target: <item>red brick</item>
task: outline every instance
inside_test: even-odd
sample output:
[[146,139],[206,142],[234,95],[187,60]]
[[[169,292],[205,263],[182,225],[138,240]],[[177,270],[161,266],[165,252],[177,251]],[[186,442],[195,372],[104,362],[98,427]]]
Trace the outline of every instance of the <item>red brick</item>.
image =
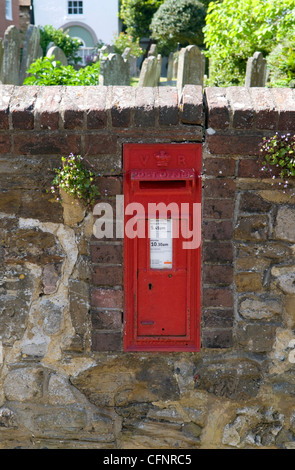
[[178,93],[176,88],[170,87],[159,87],[158,89],[159,97],[158,95],[159,118],[159,126],[165,126],[178,125],[179,121]]
[[232,116],[232,122],[233,128],[242,129],[250,129],[253,127],[255,115],[248,88],[238,87],[233,87],[227,88],[227,96],[231,110]]
[[34,133],[18,134],[14,135],[14,153],[17,155],[47,155],[45,154],[54,155],[69,155],[70,153],[79,154],[81,153],[81,135],[56,134],[47,132],[49,133]]
[[230,121],[229,109],[228,102],[226,96],[226,88],[221,88],[209,87],[205,89],[205,96],[207,108],[207,116],[208,128],[219,129],[224,129],[229,127]]
[[157,113],[155,107],[155,87],[135,87],[135,98],[134,121],[134,125],[138,127],[150,127],[155,126],[155,124]]
[[118,266],[93,266],[93,273],[92,277],[93,281],[93,284],[97,286],[117,286],[123,284],[123,268]]
[[219,328],[221,329],[209,329],[203,330],[202,335],[202,348],[229,348],[233,346],[233,334],[232,329],[225,329]]
[[100,288],[94,288],[92,292],[91,299],[91,304],[95,307],[106,308],[123,309],[123,293],[121,290],[117,290]]
[[38,95],[35,106],[35,112],[39,117],[40,128],[44,129],[57,130],[59,127],[60,107],[62,88],[61,86],[56,86],[54,87],[39,87],[41,88]]
[[234,309],[224,309],[212,308],[210,309],[204,309],[202,316],[202,324],[204,328],[230,328],[233,326],[234,318]]
[[233,262],[233,244],[228,242],[224,243],[220,242],[203,242],[203,262],[222,263]]
[[189,124],[198,124],[202,125],[204,121],[203,101],[203,97],[202,86],[192,85],[185,85],[182,92],[181,103],[181,122]]
[[103,329],[107,330],[116,329],[120,329],[122,326],[122,312],[118,310],[104,310],[94,311],[94,309],[91,313],[92,328],[97,329]]
[[97,244],[99,245],[91,245],[90,247],[91,255],[91,259],[93,263],[100,263],[121,264],[123,261],[123,249],[122,245]]
[[203,280],[205,284],[226,285],[230,285],[233,281],[233,265],[204,265],[202,270],[203,274]]
[[295,131],[295,97],[292,89],[288,88],[273,88],[271,91],[279,111],[278,130],[285,131]]
[[111,88],[111,119],[113,127],[122,127],[126,128],[130,126],[131,122],[131,111],[134,107],[135,94],[135,90],[133,87],[121,86]]
[[232,158],[206,158],[204,161],[204,171],[207,176],[213,176],[222,177],[231,176],[235,176],[236,168],[236,160]]
[[277,176],[278,175],[280,171],[277,167],[273,167],[273,171],[271,173],[262,169],[263,167],[262,160],[242,159],[239,161],[238,172],[238,176],[240,177],[251,178],[269,178],[273,175]]
[[95,180],[96,185],[102,197],[110,196],[114,196],[122,194],[122,179],[118,177],[97,177]]
[[236,185],[234,180],[226,179],[206,179],[204,185],[203,193],[205,198],[234,198]]
[[11,98],[10,107],[10,111],[12,118],[12,124],[14,129],[29,130],[34,129],[34,107],[37,96],[38,91],[38,87],[34,86],[28,86],[26,87],[19,87],[15,88],[14,92]]
[[261,142],[262,137],[260,135],[252,134],[247,135],[243,134],[238,135],[236,134],[226,134],[222,135],[218,134],[208,135],[206,138],[206,142],[208,146],[210,153],[214,154],[227,155],[259,155],[260,151],[259,145]]
[[272,90],[268,88],[255,87],[248,88],[253,103],[255,108],[255,125],[256,129],[266,129],[268,130],[277,129],[278,118],[279,116],[278,110],[275,102],[273,98],[273,94]]
[[207,287],[209,288],[203,288],[203,306],[206,307],[215,307],[232,308],[233,306],[233,295],[232,291],[228,288],[211,288]]
[[88,86],[90,87],[85,87],[85,91],[86,97],[85,97],[87,117],[87,129],[98,129],[103,128],[107,126],[106,98],[107,96],[108,88],[106,87]]
[[219,222],[213,221],[204,221],[203,224],[203,238],[206,240],[229,240],[232,238],[233,232],[233,228],[232,221],[223,221]]
[[117,149],[117,137],[113,135],[109,134],[100,134],[97,133],[93,134],[89,134],[85,136],[85,150],[86,154],[91,155],[104,154],[108,154],[115,153]]
[[10,138],[9,134],[0,134],[0,153],[4,154],[5,153],[10,153],[11,144],[10,142]]
[[210,218],[215,219],[232,219],[234,210],[234,201],[230,199],[205,199],[203,206],[203,218],[205,219]]
[[121,350],[122,346],[121,347],[122,341],[122,337],[121,333],[109,332],[100,332],[94,331],[92,334],[92,345],[91,347],[92,351],[117,351]]
[[67,88],[66,92],[63,95],[61,106],[63,110],[63,120],[65,129],[79,129],[83,128],[84,115],[85,105],[85,87],[77,86],[72,86]]
[[9,105],[11,98],[12,93],[14,88],[13,85],[1,85],[0,102],[0,129],[8,129],[9,127]]

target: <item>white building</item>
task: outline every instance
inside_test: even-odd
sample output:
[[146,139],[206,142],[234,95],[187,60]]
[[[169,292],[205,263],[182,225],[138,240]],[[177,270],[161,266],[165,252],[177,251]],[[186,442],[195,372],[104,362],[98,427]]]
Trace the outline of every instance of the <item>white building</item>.
[[67,31],[70,36],[81,39],[84,49],[84,54],[87,54],[101,39],[105,45],[112,43],[115,35],[118,35],[119,22],[118,15],[118,0],[33,0],[35,25],[40,26],[51,25],[56,29],[60,28]]

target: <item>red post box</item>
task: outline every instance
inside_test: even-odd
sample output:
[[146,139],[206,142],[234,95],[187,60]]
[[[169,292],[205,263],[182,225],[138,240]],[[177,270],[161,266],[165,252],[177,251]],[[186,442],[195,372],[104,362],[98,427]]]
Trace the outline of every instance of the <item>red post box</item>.
[[202,148],[201,144],[125,144],[123,153],[124,187],[124,351],[196,351],[200,349],[201,235],[201,182]]

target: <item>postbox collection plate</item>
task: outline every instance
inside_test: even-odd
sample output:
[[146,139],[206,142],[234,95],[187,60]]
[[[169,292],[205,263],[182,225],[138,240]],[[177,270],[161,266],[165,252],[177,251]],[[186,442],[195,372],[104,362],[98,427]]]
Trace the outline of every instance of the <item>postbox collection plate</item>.
[[201,207],[201,182],[202,148],[201,144],[125,144],[123,150],[125,228],[133,219],[135,232],[140,225],[144,232],[137,232],[131,236],[125,229],[124,242],[124,351],[198,351],[200,347],[201,269],[201,244],[189,242],[196,236],[200,241],[201,219],[194,217],[194,209]]

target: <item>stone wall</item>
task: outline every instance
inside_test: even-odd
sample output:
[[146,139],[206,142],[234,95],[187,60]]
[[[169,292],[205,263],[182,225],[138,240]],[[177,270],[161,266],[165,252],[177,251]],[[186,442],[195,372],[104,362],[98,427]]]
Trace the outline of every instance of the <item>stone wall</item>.
[[[90,87],[18,87],[0,86],[0,401],[0,448],[100,448],[104,449],[295,448],[295,386],[294,381],[295,347],[295,254],[295,200],[284,194],[278,182],[266,177],[257,162],[261,138],[277,131],[295,131],[295,93],[290,89],[207,88],[203,95],[201,86],[186,86],[180,102],[174,88]],[[61,205],[47,192],[62,155],[82,154],[101,175],[96,179],[103,200],[115,203],[115,196],[122,193],[122,150],[124,143],[203,142],[202,350],[198,353],[123,353],[122,348],[123,291],[123,240],[97,240],[92,233],[95,215],[66,197]]]

